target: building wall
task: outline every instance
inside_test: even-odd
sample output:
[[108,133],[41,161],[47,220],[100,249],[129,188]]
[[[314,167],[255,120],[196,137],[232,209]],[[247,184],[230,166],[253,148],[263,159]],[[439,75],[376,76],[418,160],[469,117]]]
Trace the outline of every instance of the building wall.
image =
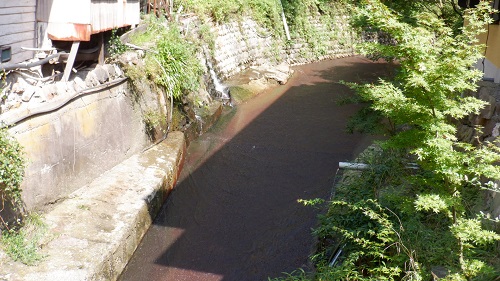
[[476,68],[480,70],[484,73],[483,77],[490,80],[494,80],[496,83],[500,83],[500,53],[497,51],[500,50],[500,24],[490,24],[487,28],[488,32],[483,34],[479,37],[480,43],[486,45],[485,59],[482,59],[476,63]]
[[22,47],[35,47],[35,22],[36,0],[0,0],[0,45],[4,45],[11,46],[12,50],[12,59],[5,64],[18,63],[24,61],[33,57],[33,51],[22,50]]

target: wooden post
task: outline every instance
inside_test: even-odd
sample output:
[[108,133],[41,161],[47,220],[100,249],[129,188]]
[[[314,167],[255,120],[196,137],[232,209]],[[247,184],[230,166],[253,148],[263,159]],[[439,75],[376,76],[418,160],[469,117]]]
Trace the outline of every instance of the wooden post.
[[104,60],[105,45],[104,42],[104,36],[103,32],[100,32],[98,36],[99,51],[98,62],[99,65],[103,65],[105,61]]
[[76,56],[77,55],[80,42],[81,41],[73,41],[71,49],[70,54],[67,61],[62,80],[63,82],[67,82],[72,71]]

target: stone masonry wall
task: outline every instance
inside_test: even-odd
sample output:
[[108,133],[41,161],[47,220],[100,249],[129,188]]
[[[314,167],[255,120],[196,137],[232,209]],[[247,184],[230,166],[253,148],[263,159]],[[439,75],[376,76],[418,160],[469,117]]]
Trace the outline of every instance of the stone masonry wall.
[[[318,19],[311,19],[312,26],[320,37],[326,40],[321,44],[327,48],[323,50],[314,52],[304,38],[292,38],[291,44],[285,45],[283,39],[272,36],[270,32],[264,29],[251,19],[247,19],[241,22],[234,22],[213,26],[211,31],[215,36],[215,47],[213,51],[213,63],[215,70],[221,79],[223,80],[242,71],[251,67],[276,64],[286,62],[291,65],[302,64],[315,61],[354,55],[353,43],[356,41],[356,36],[351,30],[348,23],[347,16],[339,16],[337,20],[330,25],[325,25]],[[330,36],[333,32],[334,36]]]

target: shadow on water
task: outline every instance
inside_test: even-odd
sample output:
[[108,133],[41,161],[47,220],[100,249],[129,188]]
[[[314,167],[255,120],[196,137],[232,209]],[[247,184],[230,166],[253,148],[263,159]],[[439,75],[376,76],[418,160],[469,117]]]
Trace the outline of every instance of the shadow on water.
[[370,137],[345,132],[346,119],[359,107],[355,105],[338,106],[336,102],[339,97],[350,92],[339,80],[356,82],[371,81],[390,72],[390,66],[383,63],[373,63],[363,58],[356,57],[323,62],[298,67],[294,76],[288,84],[262,95],[240,106],[230,119],[218,125],[190,146],[181,179],[163,207],[123,274],[120,280],[266,280],[301,267],[307,268],[309,255],[315,245],[310,231],[316,222],[317,209],[301,206],[297,199],[327,198],[331,189],[339,161],[352,160],[355,155],[369,143]]

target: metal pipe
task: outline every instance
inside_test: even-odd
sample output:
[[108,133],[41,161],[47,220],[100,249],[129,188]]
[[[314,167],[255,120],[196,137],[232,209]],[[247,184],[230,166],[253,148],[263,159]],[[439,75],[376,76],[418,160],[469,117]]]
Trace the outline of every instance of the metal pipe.
[[25,121],[29,118],[39,115],[49,113],[57,110],[61,108],[70,102],[85,95],[96,93],[102,89],[113,87],[122,83],[129,78],[125,77],[123,78],[119,78],[90,88],[84,89],[75,93],[75,94],[68,97],[61,102],[57,104],[50,105],[47,107],[36,109],[36,108],[31,112],[27,115],[20,117],[15,118],[12,120],[6,120],[9,122],[5,122],[5,120],[0,120],[0,128],[7,128],[16,126],[16,125]]
[[[357,170],[366,170],[371,168],[371,165],[363,163],[343,162],[339,162],[339,167],[340,169]],[[419,169],[419,166],[415,163],[408,163],[406,167],[408,169]]]
[[10,65],[1,65],[0,63],[0,71],[6,71],[18,69],[26,69],[44,64],[55,58],[59,58],[63,53],[59,53],[48,56],[44,59],[35,62],[27,63],[21,63]]
[[342,162],[339,162],[339,168],[343,169],[358,170],[366,170],[370,168],[370,165],[362,163],[343,162]]

